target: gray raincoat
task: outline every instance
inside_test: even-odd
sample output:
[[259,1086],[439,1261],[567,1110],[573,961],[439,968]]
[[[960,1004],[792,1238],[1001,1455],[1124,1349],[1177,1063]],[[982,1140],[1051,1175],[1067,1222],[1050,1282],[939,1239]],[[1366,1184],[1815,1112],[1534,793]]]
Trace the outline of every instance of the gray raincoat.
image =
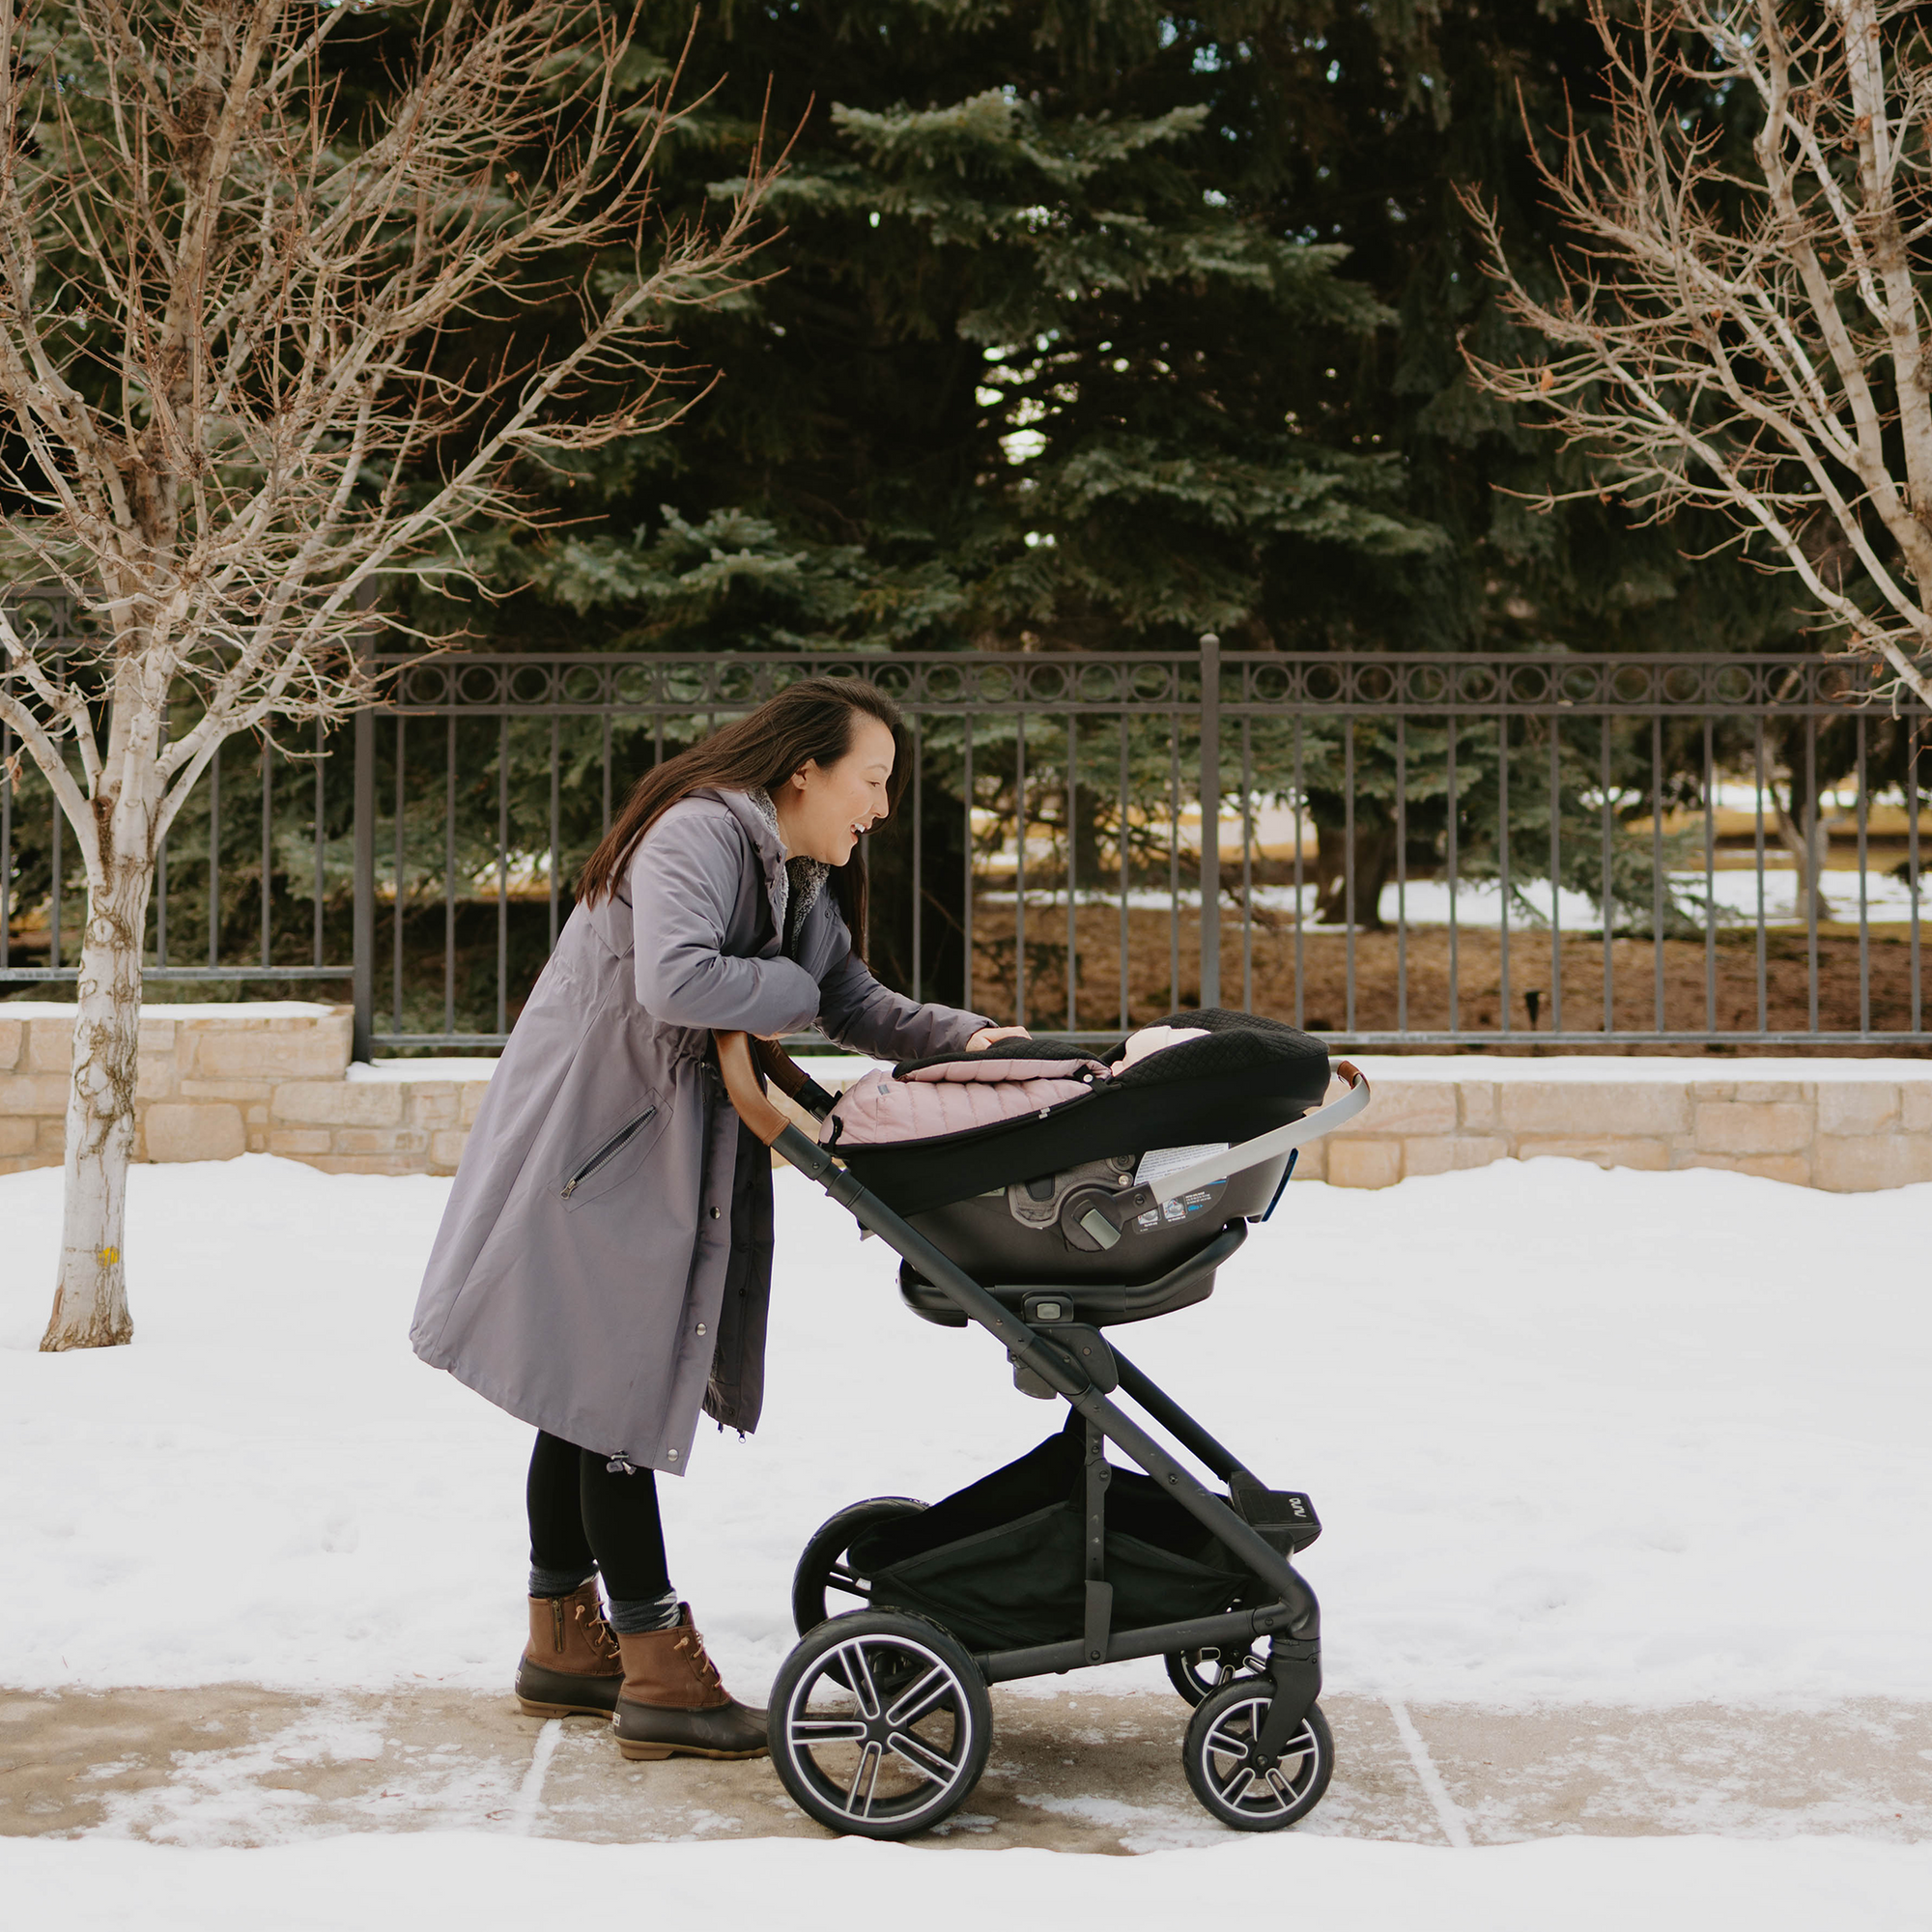
[[702,1408],[725,1425],[752,1430],[761,1407],[772,1234],[769,1157],[741,1128],[705,1056],[712,1028],[776,1034],[817,1023],[838,1044],[893,1060],[958,1049],[988,1020],[946,1007],[917,1005],[880,985],[857,957],[832,894],[792,889],[767,802],[737,791],[702,791],[669,808],[638,847],[623,888],[598,905],[577,907],[517,1023],[476,1119],[431,1254],[411,1334],[416,1353],[518,1417],[568,1441],[647,1468],[683,1472]]

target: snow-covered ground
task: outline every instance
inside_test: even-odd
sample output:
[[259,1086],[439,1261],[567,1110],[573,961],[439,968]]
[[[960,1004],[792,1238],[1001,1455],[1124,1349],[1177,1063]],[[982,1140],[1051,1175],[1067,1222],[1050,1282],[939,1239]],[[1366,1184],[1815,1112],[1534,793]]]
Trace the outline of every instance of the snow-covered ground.
[[[1932,1413],[1931,1187],[1841,1197],[1718,1172],[1646,1174],[1536,1160],[1361,1192],[1297,1184],[1203,1306],[1120,1335],[1129,1352],[1277,1484],[1310,1490],[1329,1528],[1304,1564],[1324,1604],[1328,1676],[1335,1687],[1426,1701],[1798,1702],[1862,1695],[1932,1699]],[[135,1168],[128,1236],[137,1334],[131,1349],[47,1357],[35,1351],[57,1246],[58,1170],[0,1178],[0,1543],[21,1586],[0,1593],[0,1681],[26,1686],[250,1682],[298,1689],[421,1681],[499,1687],[522,1640],[526,1429],[411,1355],[405,1330],[446,1180],[334,1176],[254,1155],[230,1164]],[[663,1483],[673,1569],[734,1684],[757,1692],[788,1646],[787,1577],[806,1535],[838,1506],[869,1493],[941,1494],[1028,1447],[1059,1423],[1059,1410],[1017,1394],[990,1339],[923,1324],[897,1303],[891,1254],[795,1176],[778,1176],[781,1237],[767,1418],[755,1438],[701,1434],[689,1479]],[[1155,1685],[1150,1663],[1098,1676]]]
[[[1381,887],[1378,916],[1391,927],[1404,920],[1410,926],[1447,925],[1452,912],[1460,928],[1495,930],[1502,924],[1503,895],[1496,881],[1464,880],[1452,893],[1445,879],[1420,878]],[[1719,928],[1757,925],[1760,880],[1754,868],[1714,871],[1707,886]],[[1766,928],[1804,927],[1807,920],[1789,859],[1778,853],[1768,857],[1762,886]],[[1865,917],[1868,923],[1910,922],[1915,902],[1907,882],[1875,866],[1865,874]],[[1260,885],[1251,892],[1255,908],[1276,916],[1314,918],[1318,900],[1312,866],[1304,885]],[[1509,923],[1514,931],[1544,929],[1551,918],[1551,891],[1547,879],[1517,882],[1509,902]],[[1830,919],[1856,925],[1860,916],[1859,874],[1855,871],[1827,871],[1823,884]],[[1597,900],[1565,888],[1557,893],[1555,911],[1564,934],[1577,935],[1601,930]],[[1175,895],[1152,889],[1130,890],[1126,902],[1134,910],[1199,909],[1199,890],[1184,886]],[[1667,875],[1680,908],[1696,921],[1707,895],[1706,875],[1699,869]],[[1029,914],[1046,913],[1065,905],[1065,891],[1028,890]],[[1077,893],[1082,906],[1119,906],[1120,894],[1097,887]],[[980,904],[1011,905],[1015,892],[995,890],[979,895]],[[1332,935],[1342,928],[1324,925],[1319,931]],[[1927,920],[1921,886],[1920,920]],[[1648,917],[1647,900],[1636,909]]]
[[[1842,1198],[1720,1173],[1637,1174],[1545,1160],[1354,1192],[1298,1184],[1204,1305],[1119,1339],[1273,1480],[1312,1490],[1329,1527],[1304,1564],[1323,1599],[1332,1687],[1426,1702],[1813,1705],[1835,1698],[1932,1699],[1924,1605],[1932,1591],[1932,1299],[1924,1293],[1932,1188]],[[529,1432],[410,1356],[405,1328],[447,1181],[327,1176],[261,1155],[223,1165],[134,1169],[128,1241],[138,1336],[132,1349],[55,1357],[35,1352],[57,1244],[58,1172],[0,1178],[0,1528],[13,1587],[0,1594],[0,1683],[30,1687],[251,1683],[307,1689],[439,1683],[502,1689],[524,1634],[521,1482]],[[253,1851],[0,1837],[6,1921],[80,1928],[528,1927],[556,1913],[693,1924],[736,1911],[808,1929],[912,1913],[938,1927],[1058,1924],[1093,1913],[1131,1929],[1282,1912],[1334,1932],[1751,1927],[1889,1932],[1932,1926],[1932,1847],[1858,1839],[1577,1836],[1466,1852],[1305,1833],[1120,1860],[952,1848],[939,1885],[926,1849],[790,1840],[614,1846],[526,1838],[506,1831],[353,1834]],[[1059,1418],[1014,1392],[993,1343],[919,1323],[896,1303],[889,1253],[790,1174],[779,1176],[781,1248],[768,1419],[756,1438],[702,1436],[692,1478],[664,1484],[672,1562],[735,1689],[756,1696],[786,1646],[786,1582],[798,1546],[824,1514],[863,1493],[941,1493],[1030,1445]],[[1153,1685],[1156,1666],[1133,1664],[1085,1681]]]
[[1807,1837],[1772,1843],[1707,1838],[1577,1837],[1469,1852],[1292,1834],[1134,1858],[1066,1857],[1041,1850],[979,1851],[784,1839],[712,1844],[611,1846],[441,1833],[354,1837],[243,1852],[0,1839],[0,1889],[13,1923],[79,1932],[316,1932],[449,1924],[469,1932],[570,1922],[684,1927],[740,1923],[795,1932],[849,1932],[854,1925],[906,1922],[940,1932],[978,1932],[994,1925],[1029,1932],[1088,1922],[1143,1932],[1238,1922],[1318,1927],[1326,1932],[1627,1932],[1635,1923],[1655,1931],[1924,1932],[1932,1889],[1932,1848]]

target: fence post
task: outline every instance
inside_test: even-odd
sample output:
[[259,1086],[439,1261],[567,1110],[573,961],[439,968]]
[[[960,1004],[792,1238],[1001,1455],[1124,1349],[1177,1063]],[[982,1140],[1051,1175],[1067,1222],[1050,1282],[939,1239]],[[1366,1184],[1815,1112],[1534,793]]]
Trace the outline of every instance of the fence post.
[[1199,880],[1200,901],[1200,1008],[1217,1008],[1221,1002],[1220,919],[1219,910],[1220,858],[1218,813],[1220,795],[1220,659],[1218,636],[1208,632],[1200,639],[1200,672],[1201,684],[1199,801],[1201,832]]
[[[375,897],[375,722],[372,709],[366,703],[355,714],[353,787],[353,868],[354,884],[352,940],[353,1059],[362,1063],[372,1059]],[[365,658],[373,654],[373,638],[366,634],[356,647]]]

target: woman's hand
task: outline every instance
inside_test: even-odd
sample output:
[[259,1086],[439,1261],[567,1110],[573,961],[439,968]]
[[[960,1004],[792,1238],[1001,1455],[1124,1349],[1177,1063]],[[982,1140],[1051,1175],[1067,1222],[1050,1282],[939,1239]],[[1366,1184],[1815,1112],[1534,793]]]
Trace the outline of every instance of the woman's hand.
[[1031,1035],[1026,1028],[1017,1026],[984,1028],[972,1035],[967,1043],[967,1051],[981,1051],[1001,1039],[1011,1038],[1031,1039]]

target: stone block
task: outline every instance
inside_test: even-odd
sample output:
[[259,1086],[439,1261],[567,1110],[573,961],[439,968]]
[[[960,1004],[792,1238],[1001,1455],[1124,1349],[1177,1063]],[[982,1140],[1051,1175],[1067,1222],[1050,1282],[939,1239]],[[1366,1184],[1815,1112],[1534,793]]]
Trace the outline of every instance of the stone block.
[[25,1067],[29,1072],[65,1073],[71,1069],[73,1021],[64,1018],[37,1018],[28,1023],[28,1038]]
[[409,1086],[405,1091],[406,1117],[412,1124],[427,1127],[453,1126],[458,1121],[458,1099],[454,1087],[439,1087],[426,1091]]
[[171,1054],[175,1051],[177,1022],[171,1019],[156,1019],[144,1016],[140,1024],[138,1036],[138,1051],[144,1057],[151,1055]]
[[0,1078],[0,1115],[39,1115],[64,1118],[70,1091],[70,1075],[63,1073],[19,1073]]
[[148,1160],[157,1162],[226,1160],[246,1151],[247,1136],[240,1108],[228,1103],[165,1102],[148,1107],[143,1124]]
[[0,1155],[15,1156],[28,1154],[34,1150],[37,1138],[37,1125],[32,1119],[14,1116],[0,1118]]
[[1501,1137],[1467,1135],[1432,1135],[1404,1141],[1404,1173],[1408,1177],[1437,1174],[1478,1167],[1510,1157],[1510,1143]]
[[1736,1155],[1694,1151],[1682,1158],[1681,1165],[1738,1172],[1800,1186],[1809,1185],[1812,1164],[1804,1153]]
[[1369,1106],[1355,1124],[1355,1131],[1362,1134],[1424,1135],[1453,1133],[1458,1123],[1457,1094],[1453,1083],[1445,1082],[1393,1080],[1376,1087]]
[[1695,1109],[1695,1149],[1700,1152],[1739,1155],[1783,1155],[1803,1153],[1809,1147],[1813,1133],[1813,1108],[1804,1103],[1700,1102]]
[[175,1097],[178,1091],[173,1061],[168,1057],[152,1057],[142,1053],[137,1062],[136,1097],[139,1101],[155,1101]]
[[1494,1130],[1499,1124],[1496,1086],[1492,1083],[1472,1081],[1457,1083],[1461,1125],[1465,1131],[1486,1132]]
[[1378,1188],[1393,1185],[1402,1179],[1402,1144],[1398,1141],[1347,1137],[1327,1139],[1327,1181],[1332,1185],[1365,1188]]
[[268,1151],[283,1155],[299,1156],[330,1152],[332,1135],[325,1128],[284,1128],[270,1131],[267,1136]]
[[384,1128],[337,1128],[334,1137],[334,1151],[345,1154],[379,1153],[412,1154],[427,1152],[430,1135],[424,1130],[407,1127]]
[[403,1111],[402,1087],[389,1083],[350,1083],[339,1081],[285,1081],[275,1086],[270,1102],[272,1119],[279,1123],[358,1126],[393,1126],[401,1123]]
[[266,1100],[248,1103],[244,1108],[244,1118],[251,1128],[267,1126],[269,1119],[269,1109]]
[[430,1156],[435,1167],[440,1171],[454,1172],[459,1165],[468,1138],[468,1132],[457,1127],[433,1132],[430,1139]]
[[269,1080],[340,1077],[349,1064],[350,1042],[347,1027],[331,1018],[317,1020],[232,1021],[225,1018],[180,1022],[177,1051],[183,1073],[202,1078]]
[[[1690,1083],[1690,1092],[1693,1101],[1728,1101],[1737,1098],[1737,1083],[1733,1081],[1698,1081]],[[1752,1096],[1758,1098],[1768,1097],[1762,1094]]]
[[219,1080],[189,1078],[180,1080],[179,1088],[182,1097],[199,1100],[221,1100],[240,1105],[266,1103],[271,1098],[274,1089],[272,1083],[266,1080]]
[[1292,1177],[1294,1181],[1322,1181],[1326,1179],[1328,1140],[1324,1137],[1301,1148]]
[[484,1079],[463,1083],[459,1089],[459,1122],[467,1128],[475,1122],[488,1091],[489,1080]]
[[37,1122],[37,1150],[40,1154],[57,1164],[61,1163],[65,1156],[66,1124],[64,1115],[42,1116]]
[[1809,1103],[1814,1096],[1806,1084],[1798,1082],[1745,1081],[1737,1083],[1733,1097],[1741,1102],[1758,1104]]
[[1685,1134],[1690,1130],[1691,1101],[1683,1083],[1578,1080],[1558,1082],[1522,1082],[1501,1086],[1499,1099],[1502,1127],[1514,1133],[1596,1139]]
[[1669,1145],[1665,1140],[1633,1136],[1606,1135],[1599,1137],[1524,1137],[1517,1141],[1517,1157],[1526,1160],[1538,1157],[1557,1157],[1590,1161],[1604,1168],[1627,1168],[1664,1172],[1671,1166]]
[[1905,1131],[1915,1133],[1932,1133],[1932,1083],[1904,1085],[1901,1090],[1901,1126]]
[[303,1157],[305,1164],[324,1172],[339,1174],[396,1175],[424,1172],[426,1168],[425,1158],[388,1154],[327,1154]]
[[1932,1138],[1901,1134],[1873,1134],[1855,1137],[1819,1136],[1813,1151],[1813,1185],[1832,1191],[1872,1191],[1932,1180]]
[[11,1071],[16,1066],[24,1041],[25,1025],[17,1019],[0,1019],[0,1073]]
[[1820,1082],[1817,1094],[1817,1129],[1823,1135],[1849,1136],[1881,1133],[1896,1125],[1899,1112],[1899,1089],[1887,1082]]

